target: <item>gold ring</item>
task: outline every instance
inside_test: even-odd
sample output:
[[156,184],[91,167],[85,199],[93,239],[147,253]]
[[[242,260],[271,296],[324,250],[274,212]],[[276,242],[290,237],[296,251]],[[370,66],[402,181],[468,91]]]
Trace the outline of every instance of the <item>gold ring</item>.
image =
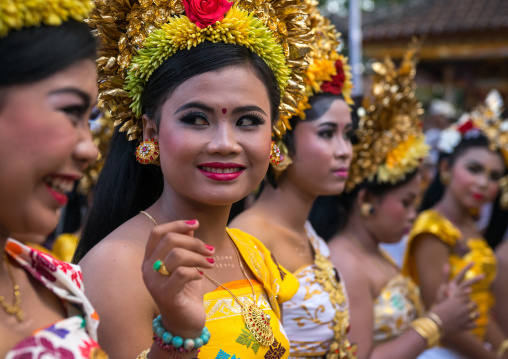
[[153,267],[154,271],[158,272],[159,273],[164,276],[170,276],[171,274],[167,269],[162,261],[163,260],[158,260],[154,263]]
[[469,311],[473,311],[475,307],[475,303],[471,301],[468,303],[468,307]]
[[475,320],[478,314],[476,313],[478,312],[472,311],[471,311],[469,315],[469,317],[471,320]]

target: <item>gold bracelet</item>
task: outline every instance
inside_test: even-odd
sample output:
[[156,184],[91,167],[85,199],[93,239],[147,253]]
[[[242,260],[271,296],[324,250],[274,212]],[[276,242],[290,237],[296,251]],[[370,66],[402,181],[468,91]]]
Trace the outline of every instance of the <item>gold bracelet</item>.
[[505,341],[504,339],[498,348],[497,351],[497,356],[501,358],[504,354],[508,348],[508,339],[505,339]]
[[441,319],[438,315],[433,312],[429,311],[427,314],[427,318],[428,317],[436,323],[439,328],[440,334],[442,336],[444,336],[444,328],[443,323]]
[[150,351],[150,348],[149,348],[145,350],[138,355],[136,359],[147,359],[147,356]]
[[431,319],[427,317],[423,317],[417,319],[411,323],[411,327],[421,336],[426,340],[427,344],[427,348],[431,348],[438,345],[441,336],[439,328],[437,324]]

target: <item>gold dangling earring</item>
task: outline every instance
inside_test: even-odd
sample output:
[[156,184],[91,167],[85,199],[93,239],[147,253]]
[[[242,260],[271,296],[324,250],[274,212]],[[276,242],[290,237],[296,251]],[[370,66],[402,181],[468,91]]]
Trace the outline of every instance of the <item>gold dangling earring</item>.
[[360,212],[361,216],[365,218],[369,217],[370,215],[374,213],[374,209],[372,205],[369,203],[363,203],[361,207]]
[[278,165],[280,162],[280,151],[279,147],[275,144],[275,141],[271,141],[271,142],[270,163],[273,165]]
[[447,186],[449,183],[451,175],[450,172],[446,171],[444,171],[440,173],[440,182],[445,186]]
[[142,164],[159,164],[159,147],[158,142],[153,139],[148,139],[141,142],[139,146],[137,147],[135,152],[137,161]]

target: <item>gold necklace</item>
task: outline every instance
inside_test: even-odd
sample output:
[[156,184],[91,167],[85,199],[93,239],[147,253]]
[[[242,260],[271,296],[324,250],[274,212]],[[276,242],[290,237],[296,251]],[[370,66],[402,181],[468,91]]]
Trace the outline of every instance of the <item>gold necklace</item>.
[[226,287],[212,278],[199,268],[198,269],[206,278],[216,285],[221,287],[227,291],[237,302],[242,308],[242,314],[247,328],[257,341],[266,346],[270,346],[274,341],[274,337],[270,322],[271,317],[263,312],[256,304],[256,297],[252,282],[246,273],[240,258],[239,252],[236,246],[230,237],[228,236],[236,253],[239,265],[244,277],[248,280],[251,287],[253,298],[253,304],[247,303],[243,303]]
[[9,261],[5,252],[3,255],[7,270],[13,284],[14,292],[14,304],[8,304],[6,301],[4,296],[0,296],[0,303],[8,315],[14,315],[19,322],[23,322],[23,313],[20,306],[21,302],[21,296],[19,286],[15,281],[13,274],[10,267]]
[[[231,295],[242,308],[242,315],[248,330],[261,345],[269,346],[275,341],[270,322],[271,317],[256,306],[256,298],[253,285],[250,279],[247,275],[241,261],[239,252],[232,239],[228,236],[236,253],[239,265],[243,275],[249,282],[252,291],[253,299],[253,304],[247,303],[243,303],[226,287],[212,278],[197,266],[196,269],[215,285],[223,288]],[[145,211],[139,211],[146,216],[157,226],[158,225],[154,218]]]

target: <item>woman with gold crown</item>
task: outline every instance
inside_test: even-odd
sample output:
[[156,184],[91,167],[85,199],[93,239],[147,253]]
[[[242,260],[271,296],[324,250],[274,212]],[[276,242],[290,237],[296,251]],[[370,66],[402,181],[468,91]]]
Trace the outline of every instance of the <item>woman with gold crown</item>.
[[316,35],[312,44],[311,60],[307,73],[305,98],[300,102],[298,115],[290,119],[290,129],[276,142],[281,149],[281,163],[272,165],[261,193],[254,205],[233,220],[229,226],[244,230],[262,241],[279,260],[279,264],[294,274],[300,283],[300,288],[294,297],[283,305],[283,325],[290,341],[290,357],[321,358],[353,358],[355,349],[350,346],[346,336],[349,324],[348,303],[344,288],[329,258],[329,251],[324,241],[317,236],[307,219],[314,200],[320,195],[339,194],[344,188],[352,154],[351,136],[352,126],[349,105],[353,103],[350,96],[351,88],[351,78],[345,58],[336,52],[340,40],[333,25],[319,13],[315,2],[308,1],[310,15],[307,22]]
[[[508,337],[499,326],[491,315],[494,303],[491,285],[496,275],[496,260],[493,252],[477,228],[471,214],[485,204],[493,202],[499,192],[501,180],[506,171],[508,148],[508,121],[501,119],[502,100],[497,92],[490,92],[484,104],[477,107],[469,114],[462,116],[460,120],[442,133],[438,147],[441,153],[438,173],[425,195],[422,205],[424,211],[420,213],[411,232],[405,257],[403,271],[414,279],[420,286],[425,307],[429,308],[435,303],[439,284],[439,273],[435,269],[446,264],[450,267],[450,278],[455,277],[469,262],[474,262],[474,266],[468,270],[467,276],[483,275],[483,279],[472,286],[471,298],[478,307],[478,315],[474,317],[477,326],[469,332],[459,333],[446,339],[443,343],[445,347],[437,349],[433,354],[437,357],[466,358],[508,358]],[[508,202],[508,192],[501,195],[502,202]]]
[[59,260],[28,246],[24,240],[17,241],[8,237],[43,240],[58,224],[61,208],[65,206],[68,198],[66,194],[83,175],[84,169],[97,158],[97,149],[93,143],[88,122],[97,94],[95,62],[96,56],[96,44],[89,30],[82,20],[87,17],[93,6],[88,0],[73,0],[37,1],[11,0],[0,3],[0,247],[3,253],[0,268],[0,357],[9,359],[20,358],[107,358],[97,343],[98,316],[83,292],[82,272],[79,267]]
[[113,358],[191,358],[202,358],[288,358],[289,343],[281,324],[281,304],[293,296],[299,286],[296,279],[273,260],[271,254],[260,241],[242,231],[225,228],[231,205],[251,192],[259,185],[269,166],[272,133],[283,133],[301,95],[303,69],[311,35],[305,23],[304,4],[297,0],[249,1],[146,0],[113,2],[98,1],[88,23],[95,29],[102,44],[99,61],[99,95],[102,107],[110,111],[118,126],[96,187],[92,206],[76,256],[83,268],[89,297],[101,314],[100,343]]
[[375,63],[372,90],[365,99],[354,146],[352,163],[345,193],[340,196],[340,204],[343,210],[343,223],[339,231],[329,242],[332,261],[343,276],[350,301],[350,340],[358,345],[358,358],[415,358],[427,348],[436,345],[443,336],[472,327],[473,323],[468,316],[470,302],[467,296],[468,286],[478,278],[462,281],[465,271],[454,281],[442,285],[453,292],[453,296],[440,300],[428,313],[423,310],[418,288],[409,278],[402,276],[397,266],[379,247],[379,243],[391,243],[399,241],[410,227],[415,217],[415,203],[420,187],[419,165],[429,149],[425,143],[419,120],[421,112],[420,104],[415,97],[415,90],[416,44],[405,55],[398,70],[389,58],[383,63]]

